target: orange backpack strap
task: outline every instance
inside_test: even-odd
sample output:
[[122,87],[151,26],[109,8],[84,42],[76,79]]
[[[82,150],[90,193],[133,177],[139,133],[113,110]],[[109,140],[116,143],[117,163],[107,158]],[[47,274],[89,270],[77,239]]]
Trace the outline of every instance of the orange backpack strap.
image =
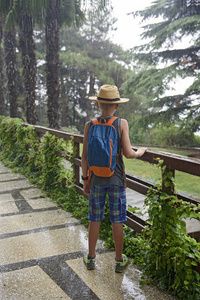
[[[92,123],[94,123],[91,125],[99,124],[108,125],[112,125],[117,118],[118,117],[112,116],[108,121],[106,124],[105,118],[102,117],[102,119],[101,117],[99,122],[97,118],[92,119]],[[103,120],[105,121],[101,123],[101,120]]]
[[98,124],[99,123],[97,118],[93,119],[92,118],[92,122],[93,124],[91,125]]
[[117,118],[118,117],[112,116],[107,123],[107,125],[112,125]]

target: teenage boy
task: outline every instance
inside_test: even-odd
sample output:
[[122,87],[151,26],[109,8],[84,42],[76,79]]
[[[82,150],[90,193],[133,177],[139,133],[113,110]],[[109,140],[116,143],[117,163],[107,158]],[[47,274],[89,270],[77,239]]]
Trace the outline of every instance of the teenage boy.
[[[113,237],[115,246],[115,272],[122,272],[129,261],[126,255],[122,254],[123,248],[123,222],[126,222],[126,194],[125,173],[123,161],[123,155],[127,158],[134,158],[141,157],[145,152],[147,148],[140,148],[136,151],[133,150],[130,143],[128,122],[124,119],[120,119],[120,122],[116,122],[115,127],[118,133],[119,144],[121,149],[114,173],[111,177],[106,177],[96,176],[92,171],[88,182],[89,169],[88,164],[87,143],[89,129],[90,131],[91,121],[87,122],[85,126],[84,133],[82,161],[82,172],[83,186],[85,194],[89,195],[89,211],[88,216],[90,221],[89,228],[89,251],[83,258],[88,270],[95,269],[95,249],[99,234],[100,223],[104,217],[104,209],[106,197],[108,193],[109,201],[109,208],[110,220],[112,224]],[[101,110],[101,115],[98,119],[102,119],[107,123],[117,110],[119,104],[129,101],[129,99],[120,97],[117,87],[110,85],[103,85],[99,91],[98,96],[89,97],[89,100],[97,102],[97,107]]]

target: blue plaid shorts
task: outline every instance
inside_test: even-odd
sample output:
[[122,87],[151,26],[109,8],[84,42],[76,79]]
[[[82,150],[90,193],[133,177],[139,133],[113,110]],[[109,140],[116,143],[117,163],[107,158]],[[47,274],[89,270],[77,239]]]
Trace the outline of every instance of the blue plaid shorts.
[[88,217],[90,221],[98,222],[103,220],[104,216],[104,209],[106,200],[106,196],[108,193],[109,201],[109,214],[111,223],[121,223],[127,221],[126,212],[126,190],[124,187],[120,187],[115,185],[104,185],[100,186],[94,186],[90,188],[89,206],[89,210]]

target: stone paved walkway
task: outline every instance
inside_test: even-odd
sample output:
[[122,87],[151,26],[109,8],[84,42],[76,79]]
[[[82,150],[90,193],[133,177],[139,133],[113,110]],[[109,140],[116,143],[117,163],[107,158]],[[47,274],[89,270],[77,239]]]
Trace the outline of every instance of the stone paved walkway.
[[96,270],[92,271],[87,271],[83,263],[82,257],[87,251],[87,230],[78,220],[72,217],[70,213],[63,211],[48,199],[41,190],[32,185],[26,178],[18,174],[14,174],[0,163],[0,300],[25,300],[30,299],[39,300],[70,299],[83,300],[81,299],[93,300],[100,299],[105,300],[140,299],[157,300],[174,299],[167,294],[158,290],[156,287],[148,286],[141,287],[139,284],[141,274],[140,270],[130,263],[123,274],[118,274],[114,272],[114,252],[111,252],[104,248],[102,242],[98,242]]

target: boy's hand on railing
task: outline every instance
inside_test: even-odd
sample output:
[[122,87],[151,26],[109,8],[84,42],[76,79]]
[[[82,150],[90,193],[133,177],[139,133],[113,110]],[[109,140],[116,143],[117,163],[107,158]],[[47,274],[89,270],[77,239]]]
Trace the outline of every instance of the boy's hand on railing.
[[141,157],[147,150],[147,148],[141,147],[142,148],[138,148],[137,152],[135,153],[137,153],[137,157]]

